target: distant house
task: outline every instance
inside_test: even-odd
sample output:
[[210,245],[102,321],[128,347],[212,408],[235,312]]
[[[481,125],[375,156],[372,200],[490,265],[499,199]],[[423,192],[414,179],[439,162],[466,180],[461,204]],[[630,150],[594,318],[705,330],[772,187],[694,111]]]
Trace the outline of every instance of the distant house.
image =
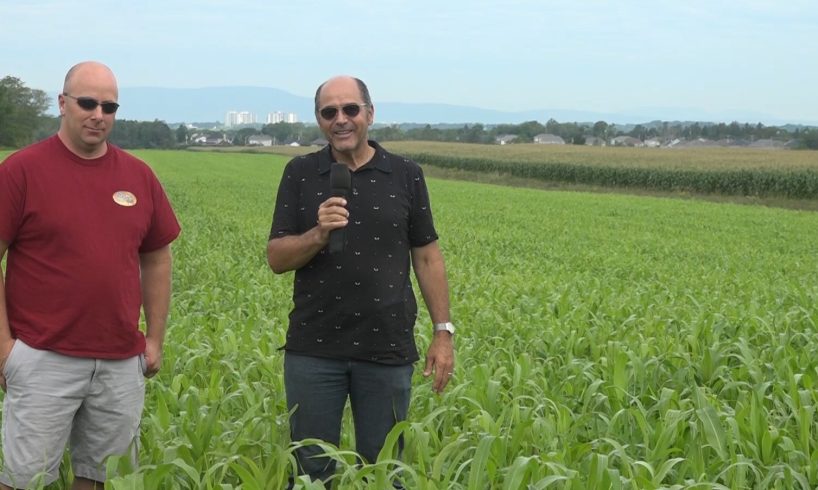
[[263,146],[267,147],[272,146],[273,140],[272,136],[266,135],[250,135],[247,140],[247,146]]
[[640,147],[644,146],[644,143],[640,139],[629,136],[617,136],[612,141],[612,145],[615,146]]
[[327,145],[328,141],[324,138],[317,138],[310,143],[311,146],[320,146],[322,147]]
[[509,134],[505,134],[503,135],[499,135],[495,138],[495,142],[498,144],[503,145],[510,143],[519,137],[517,135]]
[[756,148],[777,149],[784,148],[786,143],[782,141],[779,141],[771,139],[760,139],[752,142],[748,146],[752,148]]
[[190,142],[194,144],[212,146],[228,144],[228,142],[225,135],[218,136],[216,135],[199,134],[195,134],[191,137]]
[[585,145],[588,146],[606,146],[606,141],[602,138],[597,137],[593,136],[588,136],[585,140]]
[[551,134],[543,133],[537,135],[533,138],[533,142],[537,144],[554,144],[563,145],[566,143],[562,137]]
[[688,148],[694,147],[707,148],[714,147],[718,146],[714,141],[709,139],[703,138],[696,138],[698,139],[690,140],[686,141],[677,146]]

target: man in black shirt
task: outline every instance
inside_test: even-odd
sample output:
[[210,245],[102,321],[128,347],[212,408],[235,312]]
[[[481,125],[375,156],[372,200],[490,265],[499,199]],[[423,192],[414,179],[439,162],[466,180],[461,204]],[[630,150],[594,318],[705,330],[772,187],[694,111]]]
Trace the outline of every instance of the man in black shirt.
[[[388,152],[368,137],[368,128],[374,121],[374,108],[366,84],[354,77],[335,77],[320,85],[315,96],[315,116],[329,144],[318,152],[295,158],[287,164],[279,188],[267,252],[269,265],[276,274],[295,270],[293,302],[285,348],[284,377],[289,410],[297,407],[290,421],[292,441],[315,438],[339,445],[343,410],[348,396],[355,424],[356,450],[369,462],[375,462],[389,430],[407,415],[414,362],[419,359],[413,333],[418,310],[409,274],[413,269],[435,329],[426,357],[424,376],[433,376],[433,391],[443,392],[454,367],[453,330],[449,314],[449,294],[443,257],[439,247],[422,170],[416,163]],[[301,472],[325,481],[334,471],[334,463],[316,446],[305,446],[295,451]],[[331,197],[331,163],[344,163],[351,173],[351,185],[346,197]],[[343,229],[343,250],[329,253],[330,232]]]

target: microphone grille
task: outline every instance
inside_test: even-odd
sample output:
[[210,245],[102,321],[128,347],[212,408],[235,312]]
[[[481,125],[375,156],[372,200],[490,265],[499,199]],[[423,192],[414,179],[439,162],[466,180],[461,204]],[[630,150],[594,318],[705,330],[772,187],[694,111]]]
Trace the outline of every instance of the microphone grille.
[[335,162],[331,164],[330,180],[332,189],[349,189],[351,186],[351,177],[350,172],[346,164]]

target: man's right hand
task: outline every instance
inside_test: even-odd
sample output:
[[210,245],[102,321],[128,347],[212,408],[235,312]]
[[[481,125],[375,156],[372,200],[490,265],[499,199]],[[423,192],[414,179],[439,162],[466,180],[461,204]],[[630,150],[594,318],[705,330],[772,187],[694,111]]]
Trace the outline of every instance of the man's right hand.
[[347,203],[346,199],[339,197],[331,197],[319,205],[317,216],[317,225],[322,236],[329,241],[329,233],[333,230],[347,226],[348,222],[349,212],[346,208]]

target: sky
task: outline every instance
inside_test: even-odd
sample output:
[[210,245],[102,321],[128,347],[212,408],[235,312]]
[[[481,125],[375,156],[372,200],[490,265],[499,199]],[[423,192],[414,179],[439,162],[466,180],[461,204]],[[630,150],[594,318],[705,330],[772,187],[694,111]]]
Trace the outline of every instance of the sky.
[[337,74],[351,74],[364,79],[375,102],[442,103],[508,111],[551,109],[636,114],[648,119],[670,120],[688,114],[699,120],[818,124],[818,7],[813,0],[677,0],[671,1],[541,0],[364,0],[154,1],[0,0],[0,77],[15,76],[28,86],[56,95],[67,70],[77,62],[93,58],[112,67],[121,87],[197,88],[223,86],[256,86],[277,88],[311,98],[318,84]]

